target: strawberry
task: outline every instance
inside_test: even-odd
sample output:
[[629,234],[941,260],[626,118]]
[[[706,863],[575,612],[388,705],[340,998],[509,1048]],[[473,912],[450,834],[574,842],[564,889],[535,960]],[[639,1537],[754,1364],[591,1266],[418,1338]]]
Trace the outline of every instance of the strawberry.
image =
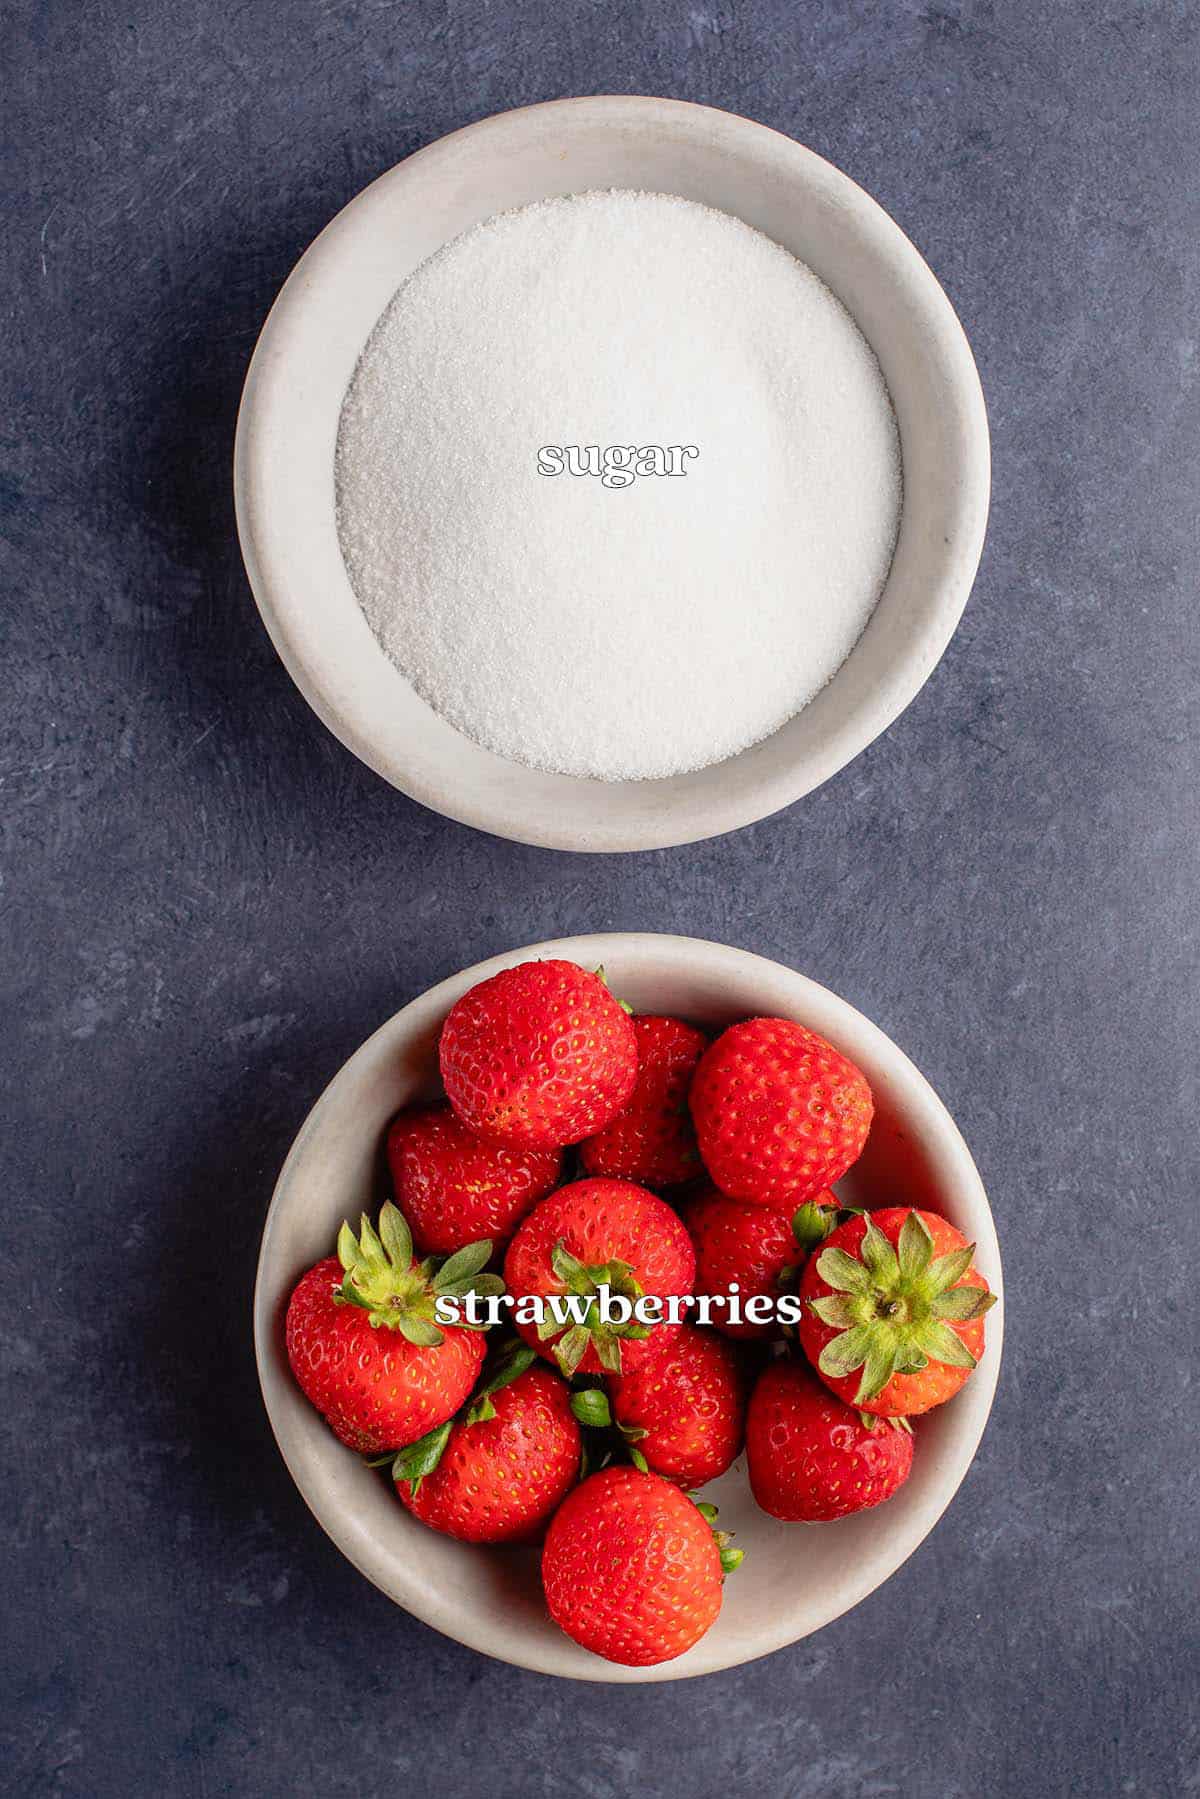
[[401,1501],[415,1517],[439,1532],[466,1542],[527,1542],[537,1540],[562,1500],[579,1479],[582,1434],[570,1407],[571,1392],[557,1374],[535,1360],[533,1351],[522,1343],[455,1421],[446,1423],[396,1458],[392,1471]]
[[748,1322],[743,1315],[748,1301],[759,1296],[776,1300],[815,1243],[823,1241],[836,1219],[837,1199],[829,1189],[818,1193],[814,1201],[805,1203],[791,1218],[770,1208],[729,1199],[714,1187],[709,1187],[687,1202],[683,1215],[697,1252],[696,1284],[698,1294],[738,1296],[743,1314],[741,1322],[731,1322],[729,1307],[712,1307],[711,1322],[724,1336],[737,1339],[771,1339],[783,1334],[778,1321]]
[[446,1105],[405,1111],[394,1120],[387,1135],[387,1155],[397,1203],[408,1219],[417,1245],[424,1252],[451,1253],[471,1242],[487,1237],[496,1245],[506,1241],[525,1212],[557,1183],[561,1170],[561,1153],[556,1149],[524,1150],[485,1144],[473,1135]]
[[716,1185],[732,1198],[789,1211],[841,1177],[861,1153],[870,1127],[874,1103],[862,1072],[830,1044],[803,1026],[785,1019],[756,1018],[731,1026],[706,1050],[693,1079],[690,1102],[702,1159]]
[[973,1263],[974,1247],[945,1219],[933,1213],[899,1206],[856,1217],[837,1227],[805,1267],[800,1286],[803,1313],[799,1336],[805,1352],[831,1390],[865,1412],[890,1416],[918,1415],[951,1398],[968,1378],[984,1349],[984,1315],[995,1300]]
[[616,1421],[650,1469],[688,1489],[700,1487],[727,1471],[743,1446],[748,1385],[747,1374],[737,1351],[719,1336],[685,1322],[664,1353],[648,1367],[613,1379],[611,1408]]
[[606,1126],[629,1101],[637,1073],[637,1040],[631,1018],[609,991],[601,977],[563,960],[522,963],[476,985],[455,1003],[442,1028],[439,1051],[442,1079],[452,1108],[469,1129],[489,1141],[525,1148],[553,1148],[577,1142]]
[[485,1353],[482,1334],[471,1327],[439,1327],[432,1322],[437,1295],[499,1291],[498,1277],[478,1275],[491,1254],[491,1243],[476,1243],[438,1266],[431,1260],[414,1265],[408,1225],[394,1205],[384,1205],[378,1236],[364,1214],[357,1239],[345,1223],[338,1237],[338,1255],[319,1262],[302,1277],[291,1295],[286,1316],[286,1353],[299,1386],[344,1444],[364,1452],[390,1451],[411,1443],[452,1415],[471,1391]]
[[747,1422],[747,1462],[752,1493],[761,1509],[780,1520],[824,1523],[869,1508],[889,1499],[910,1475],[914,1439],[908,1431],[893,1425],[868,1425],[859,1413],[829,1392],[801,1362],[775,1361],[761,1374],[751,1398]]
[[550,1614],[567,1635],[592,1652],[625,1666],[649,1666],[673,1659],[690,1649],[710,1627],[720,1611],[724,1568],[740,1559],[738,1552],[724,1552],[709,1523],[710,1507],[703,1513],[680,1489],[661,1477],[626,1466],[612,1466],[588,1477],[564,1500],[549,1527],[542,1557],[542,1576]]
[[702,1170],[687,1102],[691,1079],[708,1042],[703,1033],[675,1018],[646,1015],[633,1018],[639,1064],[633,1092],[624,1110],[598,1133],[585,1140],[580,1149],[581,1164],[586,1174],[623,1178],[657,1189],[687,1182]]
[[[681,1326],[667,1317],[666,1299],[690,1294],[695,1270],[694,1250],[684,1225],[666,1202],[642,1187],[622,1181],[594,1178],[571,1183],[541,1200],[525,1217],[510,1244],[504,1264],[505,1281],[515,1301],[515,1324],[522,1337],[567,1373],[633,1372],[658,1357]],[[660,1320],[604,1322],[595,1296],[606,1286],[622,1311],[645,1297],[644,1313],[658,1312]],[[540,1323],[533,1305],[521,1306],[531,1296],[559,1296],[561,1316],[556,1319],[547,1308]]]

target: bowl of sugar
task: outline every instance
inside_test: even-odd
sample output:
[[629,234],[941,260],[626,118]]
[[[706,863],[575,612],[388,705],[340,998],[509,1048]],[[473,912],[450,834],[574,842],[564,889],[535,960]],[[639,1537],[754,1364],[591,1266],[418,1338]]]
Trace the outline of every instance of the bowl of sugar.
[[850,179],[790,138],[727,112],[652,97],[598,97],[549,103],[489,118],[432,144],[379,178],[340,213],[299,261],[266,321],[246,379],[234,454],[238,528],[251,586],[267,629],[299,689],[335,736],[396,787],[443,814],[503,837],[572,851],[629,851],[691,842],[741,827],[792,803],[840,770],[900,714],[930,675],[961,617],[981,555],[991,477],[986,412],[972,355],[949,300],[901,229]]

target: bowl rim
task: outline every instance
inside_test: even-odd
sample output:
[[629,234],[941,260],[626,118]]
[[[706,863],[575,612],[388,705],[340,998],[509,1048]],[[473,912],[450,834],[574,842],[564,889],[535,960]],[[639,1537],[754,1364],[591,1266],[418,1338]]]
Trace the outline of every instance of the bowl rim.
[[[972,353],[950,299],[903,230],[863,188],[817,153],[773,128],[715,107],[645,95],[596,95],[552,100],[495,114],[445,134],[376,177],[340,210],[298,260],[268,314],[249,364],[236,425],[233,465],[235,514],[246,572],[263,623],[294,683],[331,733],[391,785],[446,817],[509,840],[582,853],[635,851],[699,841],[745,827],[790,805],[840,771],[895,721],[932,674],[961,618],[983,553],[990,488],[990,443],[984,398]],[[929,584],[936,601],[906,635],[902,649],[874,679],[869,693],[824,729],[820,739],[771,766],[760,756],[743,776],[700,786],[692,783],[755,756],[761,745],[693,774],[637,783],[599,783],[535,772],[473,745],[470,769],[419,752],[415,731],[383,745],[378,739],[381,712],[342,676],[334,679],[294,585],[302,577],[266,524],[279,474],[279,444],[286,440],[283,368],[293,336],[325,286],[333,282],[348,239],[401,193],[419,201],[421,183],[461,174],[464,154],[490,159],[555,127],[566,131],[577,121],[626,135],[663,126],[718,153],[757,158],[764,176],[805,184],[830,212],[855,221],[908,304],[917,309],[939,363],[939,405],[954,422],[953,556]],[[644,791],[635,818],[610,805],[583,814],[577,797],[595,788]]]
[[274,1246],[296,1170],[339,1093],[382,1048],[427,1034],[466,989],[515,962],[555,956],[593,967],[603,962],[619,987],[622,964],[635,963],[656,973],[695,973],[698,957],[709,975],[748,978],[784,1000],[779,1014],[797,1017],[840,1044],[865,1044],[886,1063],[894,1095],[934,1133],[985,1276],[999,1299],[1003,1294],[1003,1273],[994,1222],[979,1172],[948,1110],[923,1075],[888,1035],[835,993],[784,964],[726,944],[671,934],[608,931],[552,940],[502,952],[436,983],[393,1014],[347,1058],[311,1108],[293,1141],[274,1188],[261,1237],[253,1300],[253,1338],[260,1388],[275,1442],[305,1503],[325,1532],[360,1573],[405,1610],[443,1634],[492,1658],[539,1673],[606,1683],[655,1682],[691,1678],[745,1664],[809,1636],[863,1601],[910,1557],[938,1522],[970,1468],[990,1414],[1002,1360],[1003,1304],[990,1312],[986,1350],[975,1373],[954,1400],[957,1434],[941,1456],[934,1498],[906,1530],[896,1530],[843,1587],[821,1620],[797,1631],[784,1618],[765,1619],[751,1647],[722,1652],[708,1635],[679,1661],[633,1670],[589,1656],[567,1640],[550,1639],[545,1649],[501,1637],[493,1622],[449,1601],[431,1585],[422,1585],[420,1568],[405,1564],[403,1592],[379,1545],[349,1528],[348,1507],[326,1499],[297,1421],[308,1409],[291,1376],[279,1329],[278,1298],[273,1298]]

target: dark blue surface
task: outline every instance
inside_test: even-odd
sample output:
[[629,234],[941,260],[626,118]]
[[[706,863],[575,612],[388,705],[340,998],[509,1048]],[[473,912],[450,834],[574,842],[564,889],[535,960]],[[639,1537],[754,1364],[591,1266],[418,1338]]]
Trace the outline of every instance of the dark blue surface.
[[[51,6],[4,7],[3,604],[3,1178],[0,1786],[6,1794],[261,1796],[386,1794],[957,1799],[1196,1793],[1196,1343],[1197,1167],[1197,552],[1200,24],[1190,5],[1062,3],[627,5],[133,1]],[[888,735],[816,796],[733,839],[630,859],[572,858],[500,843],[442,821],[393,793],[326,736],[291,686],[257,622],[236,549],[229,491],[234,409],[258,324],[296,256],[332,214],[375,174],[445,131],[508,105],[589,90],[659,92],[740,110],[805,140],[867,186],[928,255],[972,335],[992,415],[996,472],[990,545],[965,622],[926,691]],[[555,1683],[483,1660],[408,1619],[357,1577],[311,1522],[270,1441],[250,1360],[249,1303],[257,1236],[277,1165],[311,1100],[345,1055],[396,1006],[464,962],[536,938],[599,927],[670,929],[729,940],[786,960],[845,994],[906,1046],[957,1115],[989,1186],[1007,1260],[1007,1361],[984,1450],[936,1535],[880,1593],[818,1637],[756,1665],[698,1683],[620,1691]]]

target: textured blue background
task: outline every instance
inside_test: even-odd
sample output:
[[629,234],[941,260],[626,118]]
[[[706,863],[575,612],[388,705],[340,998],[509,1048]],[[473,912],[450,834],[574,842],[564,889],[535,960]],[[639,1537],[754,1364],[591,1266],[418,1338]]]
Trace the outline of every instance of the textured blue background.
[[[7,0],[2,446],[4,1063],[0,1597],[4,1642],[0,1775],[4,1794],[266,1796],[398,1793],[879,1799],[1195,1793],[1196,1292],[1181,1257],[1197,1243],[1197,310],[1200,299],[1200,21],[1191,4],[949,0],[625,4],[139,0],[54,6]],[[931,684],[888,736],[809,801],[730,840],[628,859],[572,858],[500,843],[442,821],[391,792],[325,734],[290,685],[257,622],[236,550],[228,479],[235,404],[258,324],[299,251],[369,178],[447,130],[509,105],[589,90],[657,92],[740,110],[811,143],[876,194],[930,259],[971,334],[990,404],[996,464],[993,523],[975,599]],[[247,1318],[257,1236],[276,1168],[311,1100],[345,1055],[396,1006],[461,964],[517,943],[589,927],[660,928],[730,940],[792,963],[846,995],[904,1044],[956,1113],[989,1185],[1007,1257],[1009,1353],[983,1453],[936,1535],[869,1603],[793,1651],[703,1683],[618,1691],[558,1684],[483,1660],[408,1619],[354,1575],[310,1520],[269,1439],[252,1368]]]

